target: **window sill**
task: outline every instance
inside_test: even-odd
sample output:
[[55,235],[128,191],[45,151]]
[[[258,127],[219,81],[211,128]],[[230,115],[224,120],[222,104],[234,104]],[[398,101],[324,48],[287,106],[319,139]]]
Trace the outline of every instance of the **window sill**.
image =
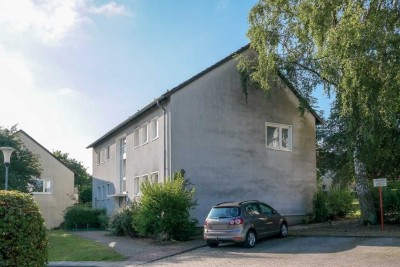
[[266,149],[278,151],[290,152],[293,150],[288,149],[284,149],[276,147],[266,147]]

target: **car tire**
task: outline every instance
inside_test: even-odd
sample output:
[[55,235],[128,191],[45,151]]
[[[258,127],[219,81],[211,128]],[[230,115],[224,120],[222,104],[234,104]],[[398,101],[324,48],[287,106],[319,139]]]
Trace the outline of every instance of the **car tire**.
[[244,242],[244,246],[247,248],[252,248],[254,247],[257,240],[256,234],[253,230],[249,230],[246,235],[246,238]]
[[288,227],[286,223],[282,223],[280,227],[280,237],[284,238],[285,237],[288,235]]
[[207,246],[210,247],[215,248],[213,247],[218,247],[219,243],[217,242],[207,241]]

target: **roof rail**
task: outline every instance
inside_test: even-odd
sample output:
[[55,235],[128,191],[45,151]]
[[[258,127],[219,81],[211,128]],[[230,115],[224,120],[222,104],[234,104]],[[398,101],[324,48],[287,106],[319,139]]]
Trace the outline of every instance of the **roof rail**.
[[260,202],[257,200],[247,200],[239,202],[239,204],[242,204],[248,202]]
[[223,202],[216,204],[216,206],[227,203],[231,203],[235,201],[225,201],[227,202]]

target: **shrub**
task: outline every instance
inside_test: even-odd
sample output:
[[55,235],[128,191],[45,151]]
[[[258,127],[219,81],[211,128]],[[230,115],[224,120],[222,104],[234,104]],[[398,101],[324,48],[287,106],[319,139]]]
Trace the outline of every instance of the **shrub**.
[[329,215],[331,218],[342,217],[342,218],[351,213],[354,212],[354,207],[352,203],[353,201],[353,196],[349,190],[345,189],[335,188],[331,188],[331,189],[328,193],[328,198],[327,200]]
[[[400,181],[388,181],[387,187],[383,187],[382,190],[383,209],[384,213],[384,221],[394,223],[400,223]],[[380,210],[379,189],[374,187],[374,203],[378,218],[380,218]]]
[[329,216],[328,208],[328,204],[327,193],[319,189],[315,195],[313,202],[313,220],[318,222],[322,222],[327,220]]
[[106,215],[106,209],[93,209],[87,206],[83,205],[76,205],[66,209],[64,213],[64,226],[66,229],[87,228],[99,228],[103,229],[107,226],[105,225],[107,220],[104,218]]
[[122,236],[130,236],[132,237],[137,236],[137,233],[133,227],[133,217],[137,209],[137,207],[138,203],[134,202],[131,207],[122,209],[111,217],[109,229],[110,231],[113,235]]
[[44,220],[41,215],[38,206],[33,200],[31,195],[14,191],[0,191],[0,260],[1,266],[46,266],[48,259],[48,242],[46,230],[44,224]]
[[335,188],[331,188],[330,192],[325,192],[321,190],[318,190],[314,198],[313,203],[313,221],[321,222],[338,217],[344,217],[350,213],[354,212],[354,207],[352,203],[354,197],[350,191],[346,189]]
[[147,182],[143,184],[141,189],[142,195],[140,201],[140,206],[136,215],[133,216],[133,225],[135,230],[140,234],[150,236],[157,236],[163,239],[186,240],[195,233],[197,220],[190,218],[190,211],[198,204],[192,199],[196,190],[187,188],[190,185],[189,180],[185,180],[182,172],[174,174],[172,181],[168,181],[163,184],[151,184]]

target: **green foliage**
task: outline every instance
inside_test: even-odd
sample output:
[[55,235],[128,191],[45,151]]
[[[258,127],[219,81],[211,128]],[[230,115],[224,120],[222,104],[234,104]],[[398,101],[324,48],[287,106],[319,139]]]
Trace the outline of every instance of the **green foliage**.
[[78,188],[79,194],[79,202],[83,204],[86,203],[90,203],[92,200],[92,176],[87,172],[87,168],[83,166],[83,163],[76,160],[77,159],[70,158],[68,153],[63,153],[58,150],[57,151],[53,151],[53,155],[62,162],[70,169],[75,173],[75,177],[74,184]]
[[122,236],[130,236],[132,237],[137,236],[137,233],[133,227],[133,218],[138,210],[138,205],[135,201],[131,206],[132,207],[122,209],[111,217],[109,229],[113,235]]
[[327,220],[329,218],[327,194],[323,191],[322,190],[318,190],[314,198],[313,203],[313,220],[318,222],[322,222]]
[[321,85],[328,94],[333,93],[336,97],[336,110],[342,124],[341,140],[347,148],[345,158],[350,160],[345,164],[354,165],[354,172],[363,220],[369,219],[374,212],[371,194],[366,185],[372,177],[399,177],[398,163],[400,156],[400,66],[399,62],[400,48],[400,7],[398,1],[370,1],[356,0],[334,1],[306,0],[293,1],[259,0],[249,14],[250,27],[248,33],[252,49],[257,53],[258,57],[242,58],[238,67],[241,72],[245,70],[262,89],[269,91],[271,86],[282,79],[293,85],[308,100],[314,89]]
[[[17,190],[23,192],[28,192],[28,184],[32,177],[39,177],[41,173],[42,169],[40,164],[39,157],[30,151],[26,149],[16,135],[18,131],[16,126],[14,126],[9,129],[0,127],[0,147],[5,146],[13,147],[17,150],[12,153],[11,159],[11,164],[9,168],[9,177],[8,181],[9,185],[9,190]],[[5,182],[5,178],[3,174],[5,173],[4,164],[0,164],[0,189],[4,189]],[[3,163],[3,153],[0,152],[0,162]]]
[[140,205],[136,215],[133,218],[133,225],[135,230],[140,234],[150,236],[157,236],[165,239],[186,240],[195,232],[197,220],[190,218],[190,210],[194,208],[197,204],[193,199],[195,191],[194,188],[190,189],[187,187],[190,185],[189,180],[185,180],[183,173],[179,173],[175,173],[171,181],[167,181],[163,184],[155,183],[157,184],[144,183],[141,189],[142,195],[140,201]]
[[[392,223],[400,223],[400,181],[389,181],[387,187],[383,187],[382,190],[383,209],[384,213],[384,221]],[[380,218],[380,208],[379,191],[378,187],[374,189],[374,205],[379,218]]]
[[48,258],[48,243],[44,221],[40,213],[37,205],[33,200],[31,195],[14,191],[0,191],[0,258],[1,266],[46,266]]
[[106,214],[106,209],[93,209],[85,205],[76,205],[74,206],[68,207],[64,213],[64,222],[63,226],[67,229],[86,228],[96,228],[105,229],[107,225],[107,219],[105,218]]
[[333,187],[330,191],[326,192],[318,190],[314,198],[313,203],[313,221],[321,222],[339,217],[344,217],[349,214],[353,213],[355,211],[354,206],[352,203],[354,198],[350,191],[346,189],[341,189],[338,187]]

